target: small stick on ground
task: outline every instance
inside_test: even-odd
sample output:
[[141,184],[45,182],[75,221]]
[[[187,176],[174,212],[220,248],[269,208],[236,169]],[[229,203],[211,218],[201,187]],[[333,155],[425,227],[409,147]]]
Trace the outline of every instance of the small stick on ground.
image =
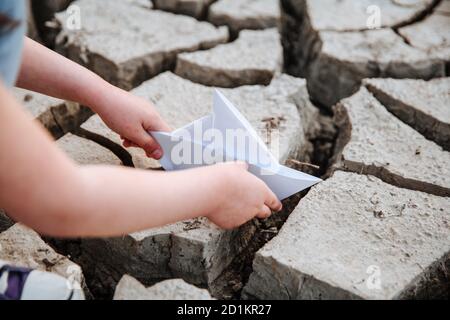
[[294,164],[299,165],[311,167],[317,170],[321,169],[320,168],[320,166],[309,163],[302,162],[294,159],[288,159],[287,162],[290,162]]

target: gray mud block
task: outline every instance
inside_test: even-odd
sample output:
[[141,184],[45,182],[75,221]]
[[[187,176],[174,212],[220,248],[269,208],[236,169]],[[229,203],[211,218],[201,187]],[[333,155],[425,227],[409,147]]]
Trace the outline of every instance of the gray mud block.
[[13,265],[35,269],[54,273],[68,279],[68,285],[77,283],[81,285],[88,295],[90,293],[86,290],[83,273],[80,266],[71,261],[66,257],[57,253],[48,245],[44,242],[36,232],[20,224],[16,224],[0,234],[0,259]]
[[259,84],[268,85],[276,73],[281,71],[282,61],[282,47],[277,29],[269,29],[261,31],[245,30],[240,33],[238,39],[231,43],[220,45],[209,50],[190,53],[185,53],[178,55],[176,69],[175,73],[194,82],[212,86],[225,87],[236,87],[244,85]]
[[61,138],[56,142],[58,147],[63,151],[72,159],[77,163],[81,165],[93,165],[97,164],[120,165],[122,164],[121,160],[112,152],[108,149],[90,140],[68,133]]
[[442,146],[446,151],[450,151],[450,78],[439,78],[428,81],[408,79],[366,79],[363,82],[366,87],[390,112],[422,134],[428,139],[433,141]]
[[116,288],[114,296],[114,300],[212,300],[212,298],[207,290],[198,288],[185,282],[184,280],[180,279],[165,280],[147,288],[134,278],[125,274],[119,282]]
[[232,34],[235,34],[244,29],[263,29],[276,27],[278,24],[280,16],[279,4],[277,0],[219,0],[211,5],[208,16],[209,21],[216,25],[227,25],[230,29]]
[[340,133],[337,141],[336,148],[337,153],[334,167],[343,170],[374,175],[389,183],[402,187],[443,196],[450,196],[450,153],[445,151],[440,146],[429,140],[394,116],[364,87],[357,93],[341,101],[335,108],[335,120],[340,129]]
[[344,172],[336,172],[331,178],[314,187],[291,214],[278,235],[257,252],[253,265],[253,272],[244,290],[244,297],[264,299],[374,299],[446,298],[448,294],[448,281],[445,274],[450,265],[450,198],[436,196],[392,186],[374,177]]

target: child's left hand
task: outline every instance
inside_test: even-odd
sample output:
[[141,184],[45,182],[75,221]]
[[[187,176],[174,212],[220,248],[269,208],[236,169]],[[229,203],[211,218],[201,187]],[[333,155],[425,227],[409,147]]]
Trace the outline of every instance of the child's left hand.
[[20,74],[18,79],[17,86],[61,99],[78,102],[89,107],[98,114],[107,125],[121,136],[125,147],[141,147],[149,157],[160,159],[163,153],[161,148],[147,131],[170,131],[169,126],[163,121],[154,107],[151,103],[128,92],[113,86],[97,75],[83,67],[63,57],[34,41],[26,37]]
[[139,147],[145,150],[147,156],[156,159],[160,159],[164,153],[159,145],[148,132],[151,131],[170,131],[171,129],[167,124],[160,116],[153,105],[149,102],[128,92],[119,89],[117,90],[109,90],[107,98],[98,105],[93,107],[108,127],[120,135],[123,141],[124,147]]

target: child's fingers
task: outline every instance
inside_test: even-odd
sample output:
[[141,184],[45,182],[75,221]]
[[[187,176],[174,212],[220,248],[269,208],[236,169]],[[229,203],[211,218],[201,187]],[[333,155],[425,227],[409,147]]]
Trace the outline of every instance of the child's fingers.
[[123,143],[122,143],[125,148],[135,147],[139,147],[139,146],[127,139],[122,139],[124,140]]
[[274,211],[280,211],[282,208],[282,204],[278,199],[274,193],[267,187],[267,191],[265,203],[268,207]]
[[256,217],[261,219],[265,219],[271,216],[272,212],[270,208],[268,206],[264,205],[263,206],[256,216]]
[[153,158],[158,160],[162,157],[163,153],[162,149],[161,148],[157,142],[153,139],[149,133],[142,129],[140,134],[134,142],[140,146],[138,147],[140,147],[145,150],[146,154]]

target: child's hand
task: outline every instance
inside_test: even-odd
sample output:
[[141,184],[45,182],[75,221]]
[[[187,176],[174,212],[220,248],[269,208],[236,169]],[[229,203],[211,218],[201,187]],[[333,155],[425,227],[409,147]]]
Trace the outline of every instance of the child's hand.
[[275,195],[267,186],[263,181],[247,171],[248,165],[243,162],[234,162],[215,165],[209,169],[219,171],[219,178],[222,181],[217,199],[210,199],[217,202],[217,207],[206,217],[211,221],[221,228],[230,229],[237,227],[256,217],[263,219],[267,218],[272,215],[272,211],[281,211],[282,205]]
[[95,109],[108,127],[120,135],[123,141],[124,147],[139,147],[145,150],[148,157],[159,159],[162,157],[163,153],[161,148],[148,132],[151,131],[170,131],[170,127],[162,119],[151,103],[141,98],[122,90],[118,91],[115,90],[112,95],[108,100],[107,106],[96,107]]

